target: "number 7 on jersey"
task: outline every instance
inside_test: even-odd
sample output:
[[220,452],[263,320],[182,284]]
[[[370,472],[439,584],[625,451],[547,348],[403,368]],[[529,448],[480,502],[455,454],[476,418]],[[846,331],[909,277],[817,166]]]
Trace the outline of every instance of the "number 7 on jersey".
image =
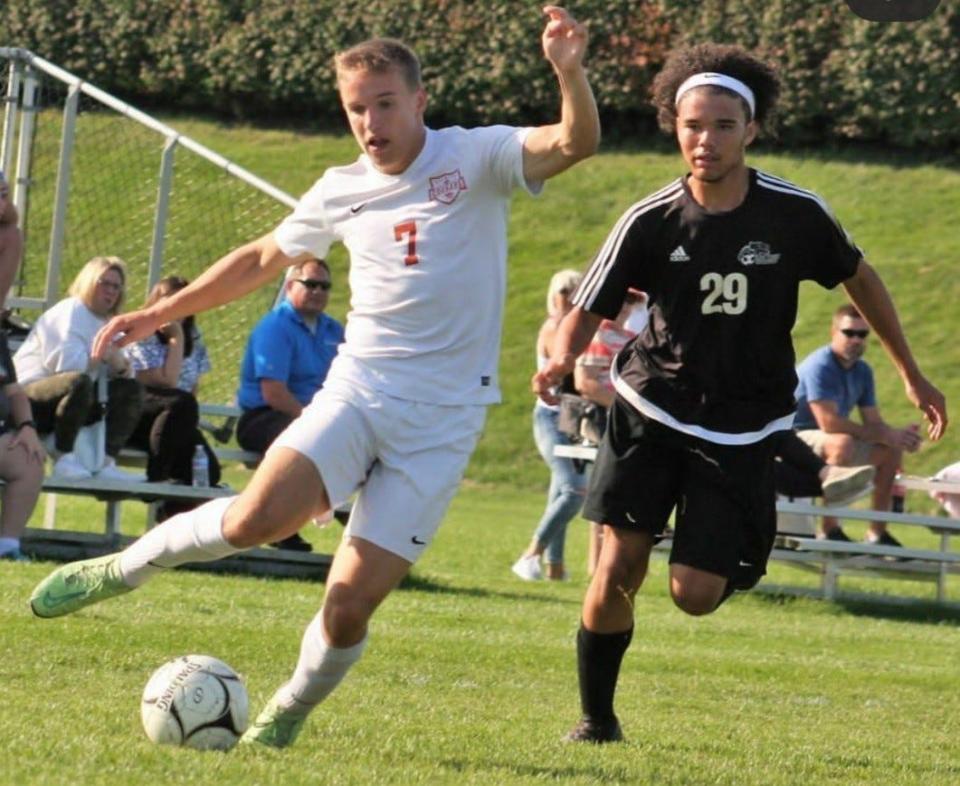
[[404,258],[404,262],[406,266],[418,264],[419,258],[416,252],[416,221],[406,221],[394,226],[394,235],[396,241],[402,241],[405,235],[407,238],[407,250]]

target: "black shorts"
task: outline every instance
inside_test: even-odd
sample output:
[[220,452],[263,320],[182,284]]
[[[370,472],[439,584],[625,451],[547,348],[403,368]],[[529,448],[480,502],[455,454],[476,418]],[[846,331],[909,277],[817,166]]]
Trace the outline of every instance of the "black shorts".
[[589,520],[657,536],[666,528],[671,512],[676,509],[671,561],[729,578],[729,589],[749,589],[763,577],[776,532],[775,490],[772,470],[777,434],[748,445],[722,445],[687,435],[647,418],[618,396],[610,412],[607,429],[598,453],[582,515]]

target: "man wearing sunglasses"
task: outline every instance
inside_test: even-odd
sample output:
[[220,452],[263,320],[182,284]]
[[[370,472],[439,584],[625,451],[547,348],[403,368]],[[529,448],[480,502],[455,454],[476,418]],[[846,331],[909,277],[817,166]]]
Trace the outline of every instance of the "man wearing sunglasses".
[[[884,421],[877,406],[872,368],[861,358],[866,350],[870,327],[853,305],[845,304],[837,309],[833,317],[830,344],[816,350],[806,357],[797,369],[799,382],[796,392],[798,407],[795,423],[799,436],[829,464],[845,466],[871,464],[877,468],[872,503],[875,510],[889,510],[894,477],[901,464],[903,452],[916,452],[922,441],[917,424],[896,429]],[[867,537],[868,542],[896,546],[901,545],[887,530],[884,522],[871,522]],[[826,539],[845,541],[850,540],[833,517],[824,517],[823,534]],[[860,421],[850,418],[854,408],[859,411]]]
[[[261,319],[252,332],[246,348],[241,368],[241,378],[237,398],[243,412],[237,424],[237,441],[241,448],[263,454],[287,427],[298,417],[317,391],[322,387],[338,347],[344,341],[344,329],[340,323],[325,313],[332,285],[329,267],[324,260],[313,258],[288,268],[284,283],[284,299]],[[287,550],[312,551],[310,543],[296,532],[270,545]]]
[[310,259],[288,269],[284,284],[284,299],[260,320],[251,333],[242,363],[238,402],[243,411],[237,427],[237,441],[243,449],[264,453],[274,440],[302,411],[323,384],[339,345],[343,342],[344,330],[340,323],[325,313],[332,284],[329,268],[324,260]]

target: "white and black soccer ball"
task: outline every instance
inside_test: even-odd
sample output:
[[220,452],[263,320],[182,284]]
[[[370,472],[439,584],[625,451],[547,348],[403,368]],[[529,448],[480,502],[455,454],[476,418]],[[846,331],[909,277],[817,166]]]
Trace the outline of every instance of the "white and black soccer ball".
[[167,662],[154,673],[146,685],[141,702],[141,719],[148,738],[157,744],[180,745],[203,750],[228,750],[234,746],[247,727],[248,715],[248,694],[238,674],[221,660],[205,655],[186,655]]

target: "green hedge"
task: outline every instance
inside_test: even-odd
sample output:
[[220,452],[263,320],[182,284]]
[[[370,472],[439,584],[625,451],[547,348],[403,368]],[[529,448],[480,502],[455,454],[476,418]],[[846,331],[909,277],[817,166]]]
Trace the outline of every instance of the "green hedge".
[[[324,126],[342,124],[330,66],[331,53],[371,35],[392,35],[410,42],[421,55],[431,100],[431,123],[541,122],[556,116],[556,83],[540,52],[540,4],[506,0],[479,3],[462,0],[8,0],[0,8],[1,45],[26,47],[105,89],[156,106],[210,109],[239,118],[299,117]],[[960,129],[960,7],[944,3],[930,20],[911,24],[870,24],[854,17],[841,0],[662,0],[658,3],[633,0],[581,0],[572,9],[592,26],[590,70],[607,131],[619,136],[654,132],[653,113],[648,104],[648,85],[670,47],[682,42],[712,40],[739,43],[780,62],[786,87],[777,123],[778,138],[786,143],[849,138],[912,147],[957,149]]]

